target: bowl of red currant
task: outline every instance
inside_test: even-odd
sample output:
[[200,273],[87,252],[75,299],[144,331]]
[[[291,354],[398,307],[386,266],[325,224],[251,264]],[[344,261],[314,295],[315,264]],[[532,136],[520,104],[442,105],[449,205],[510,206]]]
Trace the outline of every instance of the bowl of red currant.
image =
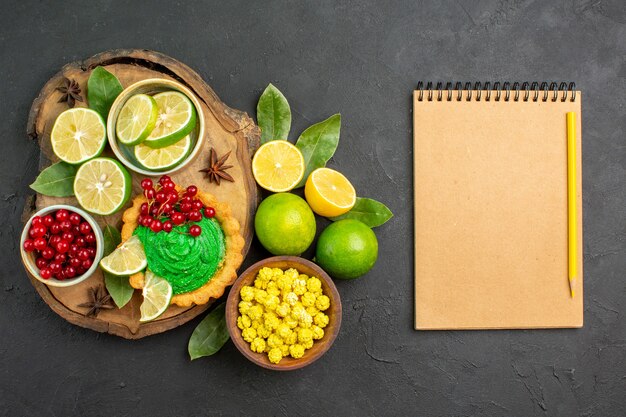
[[91,276],[98,266],[104,250],[102,231],[93,218],[83,210],[72,206],[64,205],[53,205],[40,210],[29,219],[24,228],[21,237],[21,256],[24,264],[29,273],[44,284],[57,287],[65,287],[77,284]]

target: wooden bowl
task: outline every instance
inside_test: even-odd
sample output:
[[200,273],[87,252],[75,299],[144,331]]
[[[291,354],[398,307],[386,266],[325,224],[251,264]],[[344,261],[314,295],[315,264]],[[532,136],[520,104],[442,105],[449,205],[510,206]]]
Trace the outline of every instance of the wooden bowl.
[[[339,294],[331,278],[317,265],[305,259],[294,256],[276,256],[259,261],[243,272],[231,288],[227,301],[226,310],[226,322],[231,339],[239,351],[249,360],[262,367],[273,370],[282,371],[288,371],[302,368],[316,361],[331,347],[340,329],[342,316],[342,307]],[[270,363],[266,353],[255,353],[250,348],[250,344],[243,339],[241,331],[237,326],[237,320],[239,316],[238,305],[241,300],[240,291],[243,286],[253,284],[259,270],[264,267],[285,269],[294,268],[303,274],[317,277],[321,280],[323,292],[330,300],[330,308],[324,312],[329,316],[329,323],[324,329],[325,333],[323,338],[315,341],[311,349],[306,350],[302,358],[296,359],[289,357],[283,358],[278,364]]]

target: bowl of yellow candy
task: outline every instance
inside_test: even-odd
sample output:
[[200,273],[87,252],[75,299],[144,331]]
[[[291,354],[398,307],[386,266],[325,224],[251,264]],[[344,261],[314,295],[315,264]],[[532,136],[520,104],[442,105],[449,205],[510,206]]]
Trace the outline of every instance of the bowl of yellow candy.
[[231,339],[240,352],[250,360],[258,365],[268,369],[284,371],[299,369],[312,363],[321,357],[332,345],[339,331],[341,324],[342,310],[340,298],[332,279],[317,265],[303,258],[292,256],[276,256],[256,263],[243,272],[234,284],[228,296],[226,308],[226,320]]

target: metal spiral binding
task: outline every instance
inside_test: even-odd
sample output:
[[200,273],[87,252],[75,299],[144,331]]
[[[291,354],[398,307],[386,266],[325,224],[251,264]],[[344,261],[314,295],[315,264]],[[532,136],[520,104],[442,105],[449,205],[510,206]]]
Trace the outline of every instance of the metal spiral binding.
[[[470,83],[472,82],[458,82],[454,83],[448,82],[444,86],[443,82],[437,82],[434,89],[432,82],[427,82],[425,87],[422,81],[417,83],[418,101],[441,101],[445,100],[450,101],[462,101],[465,94],[465,101],[482,101],[492,101],[492,92],[495,91],[493,101],[522,101],[545,102],[550,101],[555,102],[559,100],[564,103],[568,98],[572,102],[576,101],[575,82],[557,84],[556,82],[523,82],[505,83],[495,82],[492,89],[491,82],[485,82],[484,87],[481,82]],[[453,97],[453,91],[456,91],[456,97]]]

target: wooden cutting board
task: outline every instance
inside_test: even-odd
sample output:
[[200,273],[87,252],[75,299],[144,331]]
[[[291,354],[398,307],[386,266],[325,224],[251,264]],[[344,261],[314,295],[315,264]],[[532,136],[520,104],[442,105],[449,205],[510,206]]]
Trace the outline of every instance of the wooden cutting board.
[[[63,77],[76,80],[81,88],[81,95],[86,102],[87,80],[92,70],[99,65],[117,76],[124,88],[142,79],[161,78],[178,81],[193,91],[201,102],[204,115],[206,140],[201,151],[194,161],[183,170],[170,175],[176,183],[183,185],[195,184],[201,189],[215,195],[219,200],[228,202],[241,225],[245,241],[244,256],[246,255],[253,237],[253,221],[258,199],[257,188],[251,172],[250,158],[255,149],[259,146],[260,130],[248,115],[225,105],[195,71],[175,59],[154,51],[132,49],[103,52],[84,61],[67,64],[45,84],[39,95],[33,102],[28,119],[27,134],[33,140],[37,140],[41,148],[40,169],[44,169],[57,160],[51,150],[50,132],[57,116],[68,107],[66,103],[58,103],[61,93],[55,89],[63,83]],[[88,301],[88,289],[104,283],[102,272],[98,269],[95,274],[80,284],[66,288],[49,287],[30,276],[30,280],[38,292],[51,309],[71,323],[101,332],[105,332],[130,339],[137,339],[174,328],[194,318],[206,310],[210,304],[186,308],[172,306],[156,321],[139,324],[139,309],[142,299],[140,292],[136,291],[129,303],[121,309],[103,310],[95,318],[85,317],[86,309],[77,305]],[[219,156],[231,151],[228,161],[233,167],[227,171],[236,179],[234,183],[222,181],[220,186],[210,182],[199,170],[207,166],[209,147],[215,148]],[[27,220],[33,211],[55,204],[78,205],[75,198],[57,198],[38,194],[26,205],[23,220]],[[94,216],[102,227],[108,224],[120,229],[122,211],[110,216]],[[143,176],[131,172],[133,179],[133,196],[141,192],[140,183]],[[108,146],[104,154],[113,155]],[[77,102],[77,106],[86,106],[84,102]]]

